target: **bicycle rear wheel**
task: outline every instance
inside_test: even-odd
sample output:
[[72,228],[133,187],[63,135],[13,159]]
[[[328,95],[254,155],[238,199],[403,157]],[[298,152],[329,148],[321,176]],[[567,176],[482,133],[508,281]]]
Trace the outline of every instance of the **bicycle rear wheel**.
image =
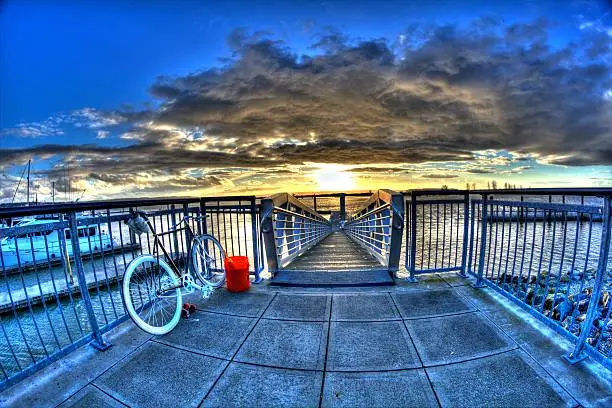
[[141,255],[130,262],[124,274],[123,285],[123,296],[126,308],[130,317],[142,330],[155,335],[162,335],[171,331],[179,323],[182,303],[182,294],[179,285],[180,279],[173,270],[166,262],[151,255]]
[[225,262],[226,254],[222,246],[218,240],[212,236],[206,234],[194,237],[191,251],[192,269],[201,282],[212,286],[215,288],[221,287],[225,281]]

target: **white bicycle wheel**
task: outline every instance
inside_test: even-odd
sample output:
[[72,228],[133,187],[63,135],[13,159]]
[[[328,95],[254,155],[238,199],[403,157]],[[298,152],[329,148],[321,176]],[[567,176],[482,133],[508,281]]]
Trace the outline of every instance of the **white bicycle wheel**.
[[182,295],[179,285],[180,279],[173,270],[166,262],[151,255],[141,255],[130,262],[124,274],[123,283],[123,298],[129,315],[137,326],[149,333],[156,335],[162,335],[171,331],[179,322],[181,313]]
[[207,234],[194,237],[191,250],[192,269],[201,282],[217,288],[221,287],[225,281],[225,262],[226,254],[222,246],[218,240],[212,236]]

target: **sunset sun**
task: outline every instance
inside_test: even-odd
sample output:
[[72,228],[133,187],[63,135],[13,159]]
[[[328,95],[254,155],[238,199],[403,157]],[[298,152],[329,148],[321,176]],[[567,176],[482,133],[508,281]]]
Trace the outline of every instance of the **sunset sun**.
[[326,191],[341,191],[356,189],[356,181],[353,175],[342,166],[340,165],[326,164],[313,172],[312,176],[318,184],[319,189]]

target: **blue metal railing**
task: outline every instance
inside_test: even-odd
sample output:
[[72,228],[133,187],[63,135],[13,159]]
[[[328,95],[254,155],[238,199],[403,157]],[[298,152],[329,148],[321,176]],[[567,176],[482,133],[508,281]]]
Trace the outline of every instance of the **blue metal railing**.
[[576,348],[566,357],[573,362],[591,356],[608,368],[612,368],[612,322],[610,318],[610,291],[612,287],[612,265],[610,261],[610,199],[612,189],[574,189],[564,190],[544,189],[540,190],[444,191],[412,191],[406,205],[410,208],[407,223],[406,246],[406,267],[412,281],[420,273],[457,271],[464,276],[468,272],[477,278],[476,287],[489,286],[514,301],[530,313],[572,341]]
[[[260,201],[252,196],[236,197],[114,201],[1,209],[0,219],[35,216],[40,221],[0,229],[0,287],[0,385],[2,389],[88,342],[101,349],[107,346],[103,334],[127,318],[121,295],[121,279],[126,265],[137,255],[154,250],[151,235],[134,236],[122,222],[129,207],[137,207],[151,214],[151,221],[171,255],[181,260],[189,250],[190,240],[184,228],[173,231],[183,215],[208,216],[188,221],[195,232],[215,235],[230,254],[248,255],[252,272],[258,281],[266,261],[271,274],[322,240],[332,229],[328,220],[290,195],[278,195]],[[565,190],[482,191],[412,191],[406,202],[405,266],[413,281],[421,273],[448,272],[474,275],[477,286],[488,286],[503,294],[572,341],[576,347],[567,357],[572,362],[589,355],[611,369],[612,339],[611,305],[612,273],[610,246],[610,200],[612,189],[571,189]],[[363,207],[352,214],[344,227],[350,236],[393,268],[395,261],[398,265],[402,233],[404,199],[392,204],[398,194],[374,193]]]
[[522,307],[573,342],[577,347],[567,356],[570,361],[578,361],[588,354],[608,368],[612,368],[612,325],[610,319],[609,290],[612,285],[612,266],[609,261],[610,210],[609,206],[610,196],[606,196],[595,205],[493,199],[486,196],[472,201],[470,260],[470,269],[477,277],[477,286],[484,284],[491,287],[510,298]]
[[361,208],[350,215],[343,227],[348,236],[366,250],[391,272],[399,270],[399,261],[401,250],[402,233],[404,225],[404,204],[402,194],[387,190],[379,190],[370,197]]
[[127,318],[121,294],[121,280],[126,266],[136,256],[154,251],[152,234],[135,236],[123,222],[130,206],[150,213],[150,219],[168,252],[179,261],[185,261],[190,248],[190,238],[185,227],[176,228],[183,215],[199,216],[204,213],[208,217],[189,219],[190,225],[194,232],[212,234],[223,244],[229,254],[248,255],[256,281],[264,267],[259,229],[259,208],[255,196],[222,198],[142,200],[0,209],[0,219],[23,220],[19,225],[0,229],[0,287],[0,390],[32,373],[89,341],[97,348],[103,350],[109,346],[102,335]]
[[[458,271],[464,277],[469,237],[467,229],[469,218],[469,193],[460,193],[413,191],[406,202],[406,207],[410,209],[407,220],[406,244],[407,252],[405,265],[410,274],[409,280],[414,281],[417,274]],[[441,199],[439,195],[446,196]]]

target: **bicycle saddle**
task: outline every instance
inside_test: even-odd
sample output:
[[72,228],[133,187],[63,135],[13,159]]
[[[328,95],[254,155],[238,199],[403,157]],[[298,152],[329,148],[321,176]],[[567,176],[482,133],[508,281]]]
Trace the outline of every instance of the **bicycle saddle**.
[[140,234],[149,233],[150,229],[148,225],[148,217],[146,213],[142,211],[137,211],[130,207],[130,213],[124,221],[133,232],[140,235]]

